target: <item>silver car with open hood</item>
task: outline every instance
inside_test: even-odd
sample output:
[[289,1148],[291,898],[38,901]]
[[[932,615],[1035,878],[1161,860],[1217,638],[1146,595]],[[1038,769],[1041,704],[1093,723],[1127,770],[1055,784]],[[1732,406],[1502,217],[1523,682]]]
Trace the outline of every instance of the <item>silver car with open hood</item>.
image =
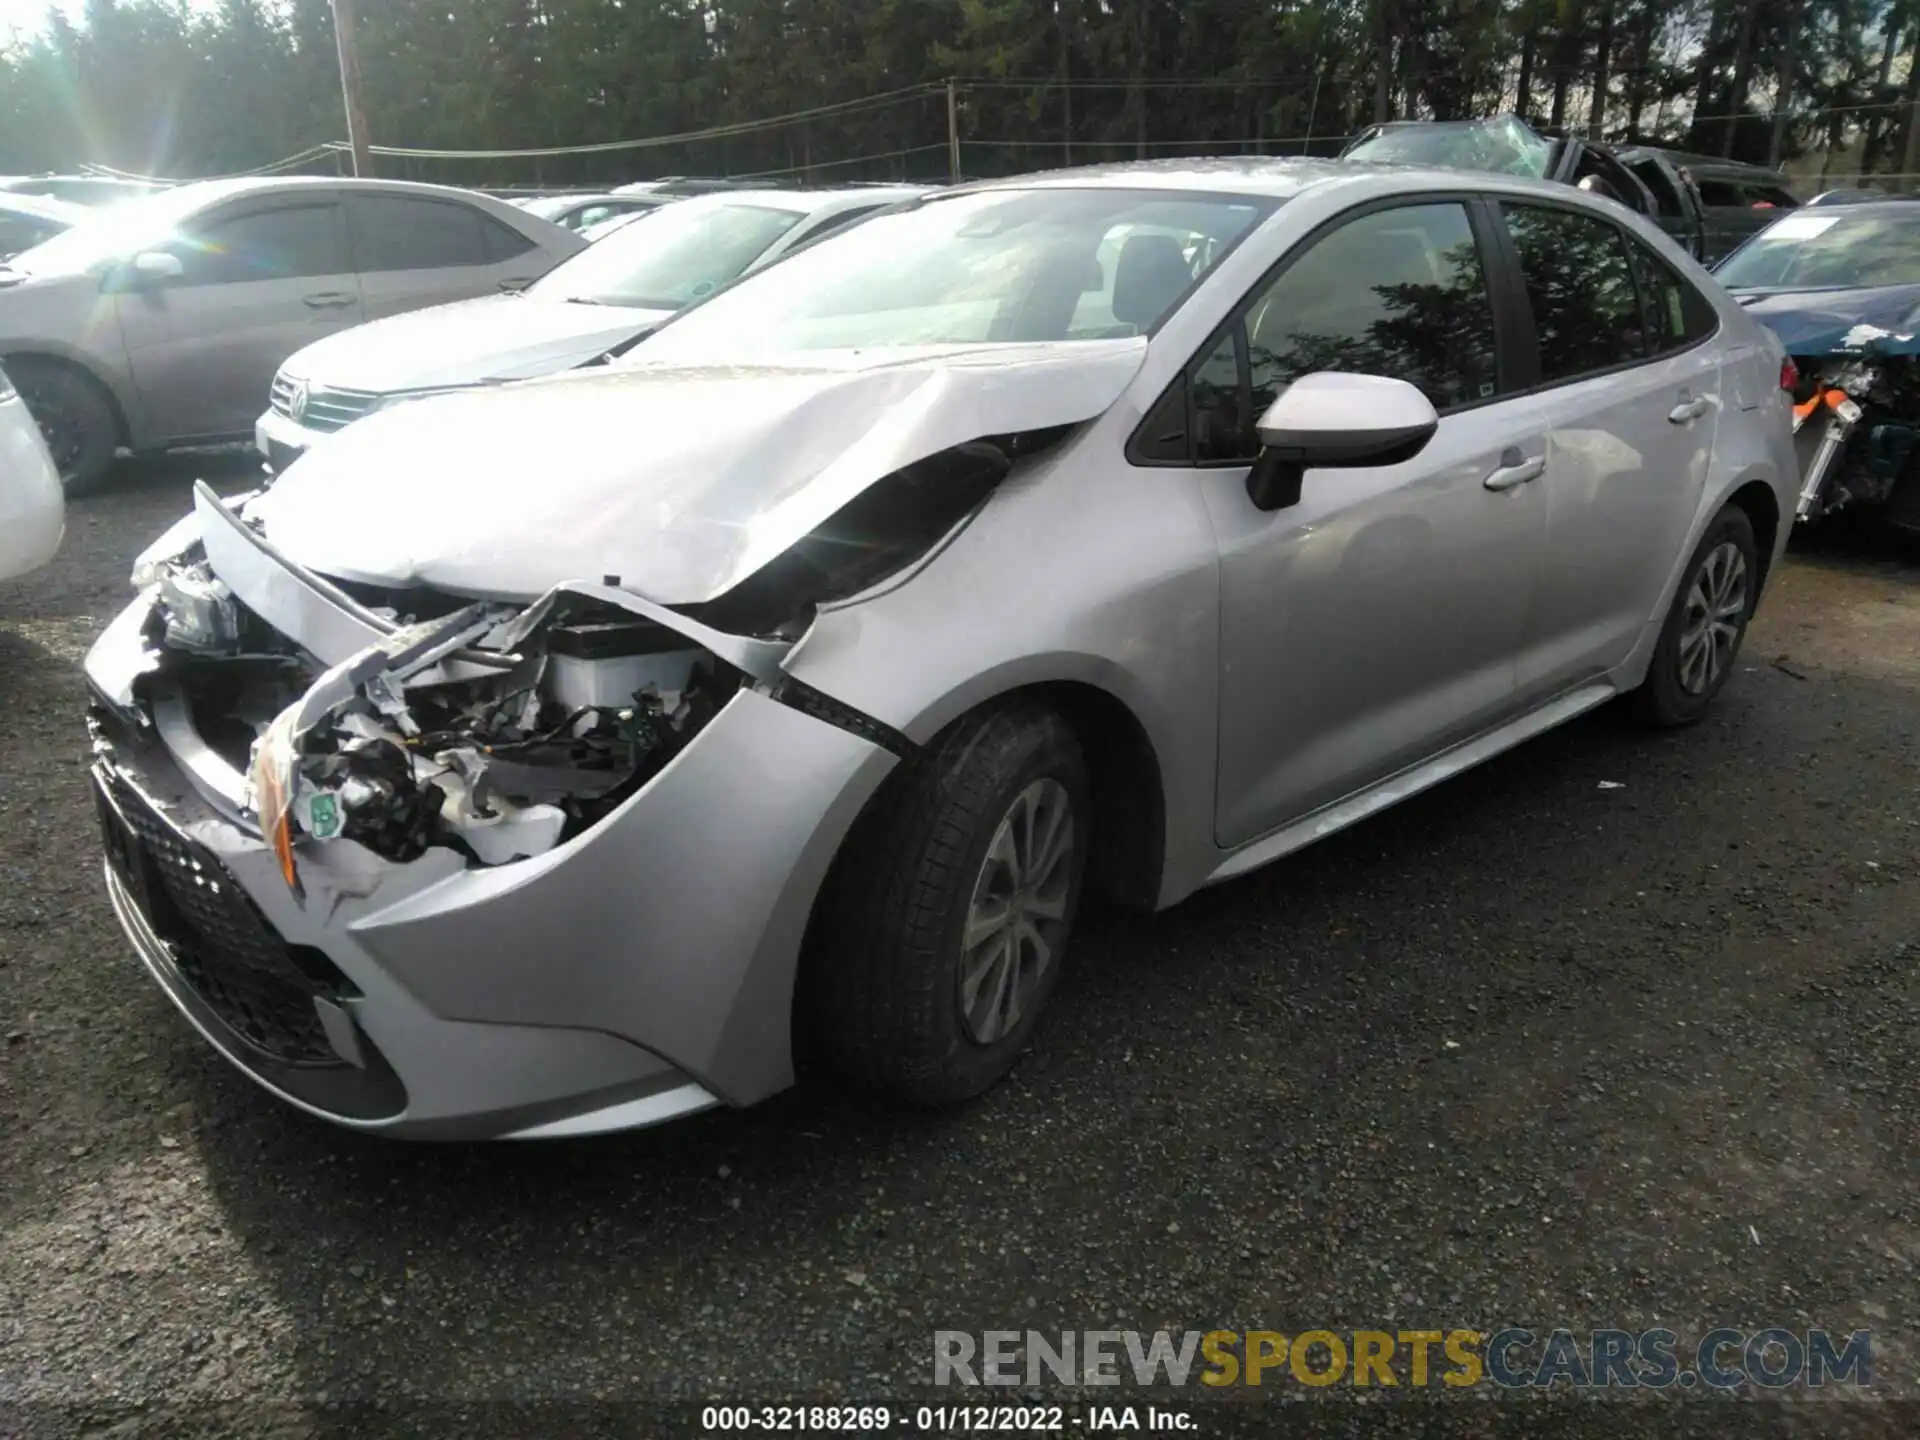
[[1059,978],[1083,894],[1151,910],[1277,858],[1617,695],[1667,726],[1697,720],[1722,685],[1786,531],[1795,474],[1779,346],[1652,225],[1560,186],[1503,176],[1255,160],[1108,167],[958,189],[876,218],[683,314],[614,366],[407,404],[349,427],[248,498],[199,490],[195,510],[135,562],[138,595],[88,657],[108,894],[151,975],[211,1044],[275,1094],[345,1125],[410,1137],[578,1135],[760,1100],[792,1082],[797,1034],[850,1076],[906,1101],[939,1104],[978,1094],[1016,1061]]

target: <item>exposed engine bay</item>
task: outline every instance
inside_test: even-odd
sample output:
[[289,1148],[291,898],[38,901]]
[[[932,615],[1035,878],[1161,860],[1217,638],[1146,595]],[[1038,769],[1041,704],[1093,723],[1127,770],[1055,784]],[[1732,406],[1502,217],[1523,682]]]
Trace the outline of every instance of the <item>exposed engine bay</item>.
[[449,844],[484,865],[540,854],[594,824],[667,764],[750,677],[659,623],[587,594],[554,594],[533,607],[480,603],[446,607],[445,598],[423,592],[415,609],[381,609],[396,627],[386,640],[326,670],[239,602],[197,553],[170,564],[160,582],[148,638],[162,658],[152,687],[182,698],[201,737],[249,779],[248,803],[290,873],[293,836],[352,839],[391,861],[410,862],[432,844]]
[[1794,428],[1802,459],[1802,486],[1797,508],[1797,520],[1806,523],[1850,507],[1871,511],[1888,524],[1920,530],[1920,488],[1903,485],[1920,433],[1920,339],[1858,324],[1831,355],[1794,358],[1800,377],[1794,393]]

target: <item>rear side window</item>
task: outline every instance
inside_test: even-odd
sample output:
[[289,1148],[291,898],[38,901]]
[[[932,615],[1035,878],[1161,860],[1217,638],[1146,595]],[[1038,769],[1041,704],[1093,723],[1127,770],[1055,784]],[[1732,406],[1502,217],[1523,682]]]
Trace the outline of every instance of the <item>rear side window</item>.
[[1673,271],[1664,261],[1638,242],[1629,242],[1635,276],[1644,306],[1649,348],[1655,355],[1683,349],[1711,335],[1718,325],[1718,317],[1710,302],[1696,288]]
[[505,232],[507,239],[492,242],[503,247],[518,239],[524,251],[530,243],[481,216],[475,209],[455,203],[409,197],[355,195],[352,202],[354,253],[361,272],[418,270],[490,264],[488,227]]
[[1558,383],[1612,367],[1645,354],[1644,324],[1625,236],[1613,224],[1583,213],[1542,206],[1503,204],[1501,208],[1518,257],[1532,313],[1542,382]]
[[308,203],[205,218],[165,247],[181,261],[184,273],[177,284],[187,286],[239,283],[352,273],[337,205]]

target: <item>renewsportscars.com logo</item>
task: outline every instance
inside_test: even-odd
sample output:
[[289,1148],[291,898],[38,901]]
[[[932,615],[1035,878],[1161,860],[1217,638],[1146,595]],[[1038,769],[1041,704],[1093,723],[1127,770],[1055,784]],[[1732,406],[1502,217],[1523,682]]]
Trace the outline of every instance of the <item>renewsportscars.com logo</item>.
[[1185,1331],[1036,1331],[934,1332],[933,1360],[935,1385],[988,1386],[1099,1385],[1247,1387],[1293,1383],[1307,1386],[1496,1388],[1696,1388],[1869,1386],[1872,1382],[1872,1333],[1772,1327],[1754,1331],[1717,1329],[1688,1344],[1673,1330],[1573,1329],[1427,1330]]

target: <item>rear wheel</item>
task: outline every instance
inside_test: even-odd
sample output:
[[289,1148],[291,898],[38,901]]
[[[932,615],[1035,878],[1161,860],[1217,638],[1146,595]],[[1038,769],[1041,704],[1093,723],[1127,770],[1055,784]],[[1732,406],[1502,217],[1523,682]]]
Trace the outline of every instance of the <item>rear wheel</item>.
[[6,363],[21,398],[39,425],[69,498],[100,488],[113,461],[118,438],[118,427],[113,407],[97,382],[68,364],[23,356]]
[[1651,723],[1669,728],[1696,724],[1730,676],[1757,597],[1759,577],[1757,548],[1750,520],[1742,509],[1729,505],[1716,516],[1691,557],[1660,636],[1645,682],[1632,696],[1636,715]]
[[836,1068],[858,1083],[914,1104],[937,1105],[970,1098],[1004,1075],[1024,1048],[1059,976],[1079,897],[1089,839],[1086,771],[1079,746],[1062,717],[1034,703],[1015,701],[964,717],[891,778],[849,840],[822,895],[808,967],[808,1004],[815,1031]]

